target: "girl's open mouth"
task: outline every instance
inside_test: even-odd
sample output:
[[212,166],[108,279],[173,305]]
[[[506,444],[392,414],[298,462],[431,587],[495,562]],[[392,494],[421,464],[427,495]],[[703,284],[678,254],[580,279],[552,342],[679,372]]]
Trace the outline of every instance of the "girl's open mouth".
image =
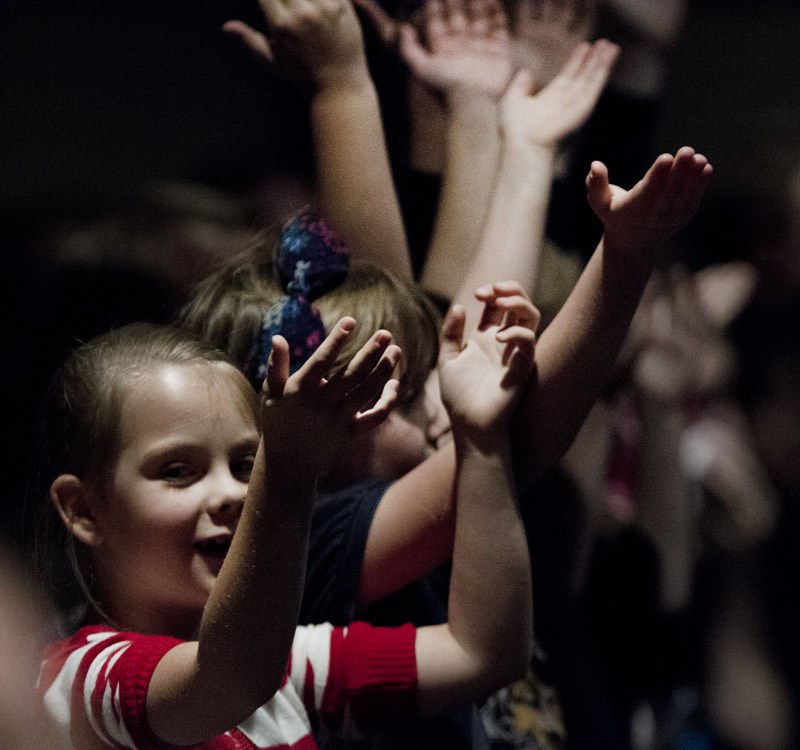
[[196,542],[194,546],[200,553],[204,557],[217,560],[224,560],[230,548],[232,537],[228,535],[213,537]]

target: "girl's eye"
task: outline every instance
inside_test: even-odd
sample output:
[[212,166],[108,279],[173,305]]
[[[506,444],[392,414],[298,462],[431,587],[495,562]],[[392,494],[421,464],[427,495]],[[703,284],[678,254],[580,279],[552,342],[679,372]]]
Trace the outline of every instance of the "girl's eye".
[[175,463],[167,465],[162,471],[161,474],[162,479],[170,483],[179,484],[184,484],[189,482],[194,475],[194,471],[191,465],[184,463]]
[[232,475],[242,482],[248,483],[250,480],[254,464],[255,455],[250,455],[232,463],[231,469]]

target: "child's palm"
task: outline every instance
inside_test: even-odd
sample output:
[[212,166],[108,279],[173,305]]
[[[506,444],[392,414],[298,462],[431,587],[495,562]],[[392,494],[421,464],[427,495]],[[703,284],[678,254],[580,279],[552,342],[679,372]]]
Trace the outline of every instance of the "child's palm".
[[477,436],[499,429],[505,428],[523,387],[528,381],[533,365],[533,331],[520,328],[520,333],[506,342],[499,340],[498,335],[502,329],[500,324],[483,325],[473,331],[466,344],[462,344],[464,321],[464,310],[456,305],[448,314],[443,327],[443,337],[439,363],[439,375],[442,398],[448,410],[455,433],[464,432]]
[[384,331],[377,332],[352,359],[345,369],[331,376],[330,371],[355,324],[351,318],[345,318],[337,324],[321,346],[297,372],[289,377],[289,354],[287,342],[281,337],[275,337],[264,387],[265,395],[262,401],[262,424],[266,449],[272,461],[296,467],[300,465],[309,471],[317,471],[325,465],[334,453],[353,433],[372,428],[384,420],[396,400],[398,382],[390,378],[400,358],[400,348],[390,345],[391,335]]
[[591,207],[604,224],[606,237],[614,242],[614,246],[634,251],[666,241],[686,224],[696,212],[712,171],[706,159],[689,147],[683,147],[673,156],[666,154],[659,156],[643,178],[629,190],[609,183],[607,167],[600,162],[593,162],[587,181],[587,196]]
[[[573,0],[562,5],[537,3],[532,0],[520,0],[517,4],[514,20],[512,47],[515,61],[520,67],[530,70],[538,82],[543,84],[551,80],[563,66],[579,43],[588,39],[595,15],[594,10],[586,7],[587,3]],[[534,8],[535,4],[543,7]]]
[[557,76],[534,95],[534,80],[530,72],[522,71],[515,77],[501,103],[501,120],[504,131],[507,135],[545,146],[555,146],[565,137],[585,124],[605,86],[619,51],[617,46],[603,39],[593,44],[582,44],[575,48],[569,60]]
[[[452,2],[446,7],[436,0],[429,0],[425,7],[425,16],[421,24],[420,34],[412,24],[402,24],[399,42],[400,53],[416,77],[431,88],[444,93],[457,87],[499,99],[508,84],[513,69],[510,44],[504,13],[499,5],[474,6],[469,13],[457,2]],[[420,35],[426,39],[426,45],[420,41]]]
[[512,387],[503,384],[506,379],[506,369],[502,364],[502,349],[495,342],[496,329],[492,328],[473,336],[461,353],[441,366],[439,371],[443,402],[447,405],[453,421],[482,431],[494,427],[506,417],[515,399],[515,392]]
[[334,81],[337,77],[344,78],[363,65],[363,45],[360,25],[349,0],[321,0],[315,3],[287,2],[280,0],[262,0],[261,6],[269,34],[264,34],[240,21],[228,21],[223,28],[255,56],[270,63],[279,74],[300,84],[318,88]]

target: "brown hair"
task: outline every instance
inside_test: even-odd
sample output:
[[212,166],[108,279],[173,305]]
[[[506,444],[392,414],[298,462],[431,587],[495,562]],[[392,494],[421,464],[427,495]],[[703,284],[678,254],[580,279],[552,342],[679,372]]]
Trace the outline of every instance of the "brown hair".
[[[342,366],[351,359],[374,331],[383,328],[391,332],[403,350],[400,401],[408,400],[420,391],[437,358],[440,321],[439,313],[417,284],[403,279],[372,265],[360,264],[353,267],[344,282],[315,301],[327,331],[345,314],[356,318],[358,328],[339,356],[336,366]],[[268,240],[264,235],[246,254],[198,284],[190,301],[179,314],[178,322],[213,345],[225,350],[240,368],[244,367],[262,324],[265,312],[285,294],[275,271],[273,251],[268,250]]]
[[[40,510],[36,546],[37,562],[56,602],[62,609],[87,604],[99,609],[91,594],[91,572],[87,550],[77,543],[50,502],[49,496],[51,484],[61,474],[72,474],[101,490],[110,482],[119,448],[118,441],[120,418],[124,402],[132,384],[159,367],[167,365],[200,365],[218,369],[220,365],[235,368],[224,352],[178,328],[136,322],[101,335],[76,348],[58,370],[44,401],[39,425],[37,447],[38,469],[35,476],[34,489]],[[243,376],[240,385],[244,401],[258,419],[258,402]]]

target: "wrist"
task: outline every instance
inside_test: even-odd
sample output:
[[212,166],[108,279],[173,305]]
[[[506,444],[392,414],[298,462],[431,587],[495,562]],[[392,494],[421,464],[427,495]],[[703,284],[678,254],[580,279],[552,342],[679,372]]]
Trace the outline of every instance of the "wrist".
[[517,161],[521,160],[530,165],[547,167],[552,170],[558,150],[558,143],[552,143],[538,142],[527,137],[521,133],[516,133],[501,125],[500,131],[503,155],[507,158]]
[[665,243],[649,233],[646,227],[623,227],[618,228],[605,223],[603,235],[604,245],[609,254],[623,256],[628,260],[641,260],[643,267],[651,269],[658,254]]
[[273,451],[265,450],[262,445],[251,475],[249,484],[250,488],[264,487],[266,491],[265,496],[272,498],[271,503],[276,507],[292,508],[301,511],[312,504],[316,494],[318,469],[298,459],[299,452]]
[[278,494],[286,503],[301,506],[307,501],[313,502],[317,489],[320,467],[310,462],[298,461],[296,454],[292,457],[283,457],[275,462],[268,456],[265,470],[266,484],[275,490],[279,490]]
[[555,166],[555,152],[530,146],[529,144],[519,145],[501,141],[499,145],[498,172],[498,191],[504,188],[510,192],[509,199],[513,196],[514,202],[506,205],[525,205],[529,209],[549,202]]
[[477,119],[485,123],[491,123],[496,129],[499,121],[499,108],[497,98],[466,86],[454,86],[446,91],[445,98],[448,114],[451,119],[462,119],[471,121]]
[[375,93],[374,84],[367,68],[365,60],[360,59],[346,65],[334,65],[321,69],[314,77],[311,84],[311,96],[316,99],[332,96]]
[[481,457],[486,460],[495,460],[499,458],[504,460],[510,456],[509,424],[504,421],[488,427],[475,427],[454,424],[452,427],[453,441],[457,455],[462,457],[469,456]]

